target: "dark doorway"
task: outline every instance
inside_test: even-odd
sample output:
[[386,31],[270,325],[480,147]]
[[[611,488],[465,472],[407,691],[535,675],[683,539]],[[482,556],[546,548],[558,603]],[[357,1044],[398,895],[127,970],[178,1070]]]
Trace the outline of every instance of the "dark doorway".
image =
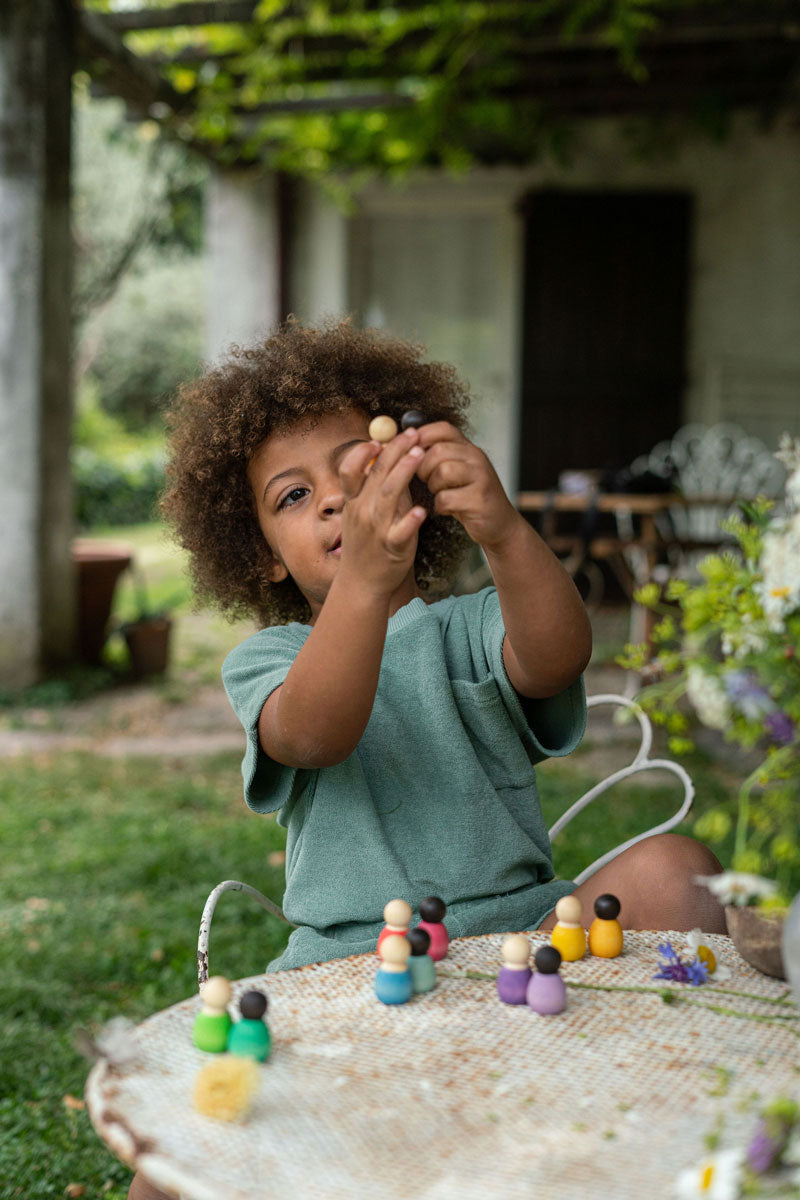
[[555,487],[561,469],[619,468],[673,434],[681,423],[685,374],[686,306],[692,202],[687,194],[548,191],[533,193],[524,202],[525,234],[520,489]]

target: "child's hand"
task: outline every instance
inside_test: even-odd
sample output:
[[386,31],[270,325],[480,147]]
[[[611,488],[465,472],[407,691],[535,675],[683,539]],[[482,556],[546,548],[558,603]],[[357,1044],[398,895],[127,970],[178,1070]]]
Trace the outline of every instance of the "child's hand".
[[501,546],[520,520],[487,456],[446,421],[423,425],[419,430],[420,445],[425,449],[425,455],[416,472],[434,496],[436,513],[455,517],[463,526],[471,538],[486,550]]
[[409,485],[423,457],[418,430],[412,429],[397,436],[385,446],[373,441],[359,444],[346,454],[339,467],[339,477],[345,499],[342,517],[342,547],[339,574],[353,579],[357,586],[372,588],[379,596],[389,596],[399,586],[413,565],[416,552],[418,531],[427,514],[424,508],[411,505]]

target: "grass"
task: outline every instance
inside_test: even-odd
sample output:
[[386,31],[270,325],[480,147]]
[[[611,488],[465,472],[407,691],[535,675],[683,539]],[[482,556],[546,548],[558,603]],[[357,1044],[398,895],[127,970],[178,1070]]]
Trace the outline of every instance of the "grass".
[[[124,1198],[131,1173],[104,1149],[83,1112],[63,1097],[81,1097],[88,1066],[72,1045],[76,1027],[95,1028],[113,1015],[124,1014],[135,1021],[192,993],[196,987],[195,948],[200,914],[209,889],[224,878],[244,878],[280,902],[284,869],[268,864],[269,853],[283,850],[284,832],[273,819],[255,819],[242,805],[238,755],[224,755],[186,765],[156,760],[107,761],[75,754],[38,762],[17,760],[3,764],[0,786],[0,838],[4,851],[4,883],[0,914],[0,1008],[4,1015],[0,1039],[0,1193],[5,1198],[63,1197],[68,1183],[84,1185],[87,1197]],[[211,949],[212,971],[234,977],[259,972],[286,942],[286,929],[242,896],[225,896],[215,916]]]

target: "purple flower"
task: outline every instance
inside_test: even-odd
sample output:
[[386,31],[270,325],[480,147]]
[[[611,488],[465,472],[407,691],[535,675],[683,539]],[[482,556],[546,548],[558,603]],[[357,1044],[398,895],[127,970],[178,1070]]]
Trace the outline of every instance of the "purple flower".
[[776,1138],[771,1136],[766,1121],[761,1119],[747,1149],[747,1162],[754,1174],[762,1174],[768,1171],[775,1163],[785,1146],[787,1137],[783,1136]]
[[788,715],[776,709],[765,716],[764,725],[767,732],[774,742],[781,745],[788,745],[793,741],[795,734],[795,728],[794,723]]
[[706,982],[708,978],[708,967],[697,958],[688,963],[683,962],[669,941],[659,945],[659,952],[664,960],[653,978],[662,979],[698,986]]
[[772,710],[774,706],[767,690],[759,684],[755,675],[752,671],[740,669],[726,672],[723,677],[726,693],[733,704],[747,720],[756,720]]
[[709,973],[707,964],[703,962],[698,958],[686,964],[687,982],[693,986],[699,986],[707,982]]

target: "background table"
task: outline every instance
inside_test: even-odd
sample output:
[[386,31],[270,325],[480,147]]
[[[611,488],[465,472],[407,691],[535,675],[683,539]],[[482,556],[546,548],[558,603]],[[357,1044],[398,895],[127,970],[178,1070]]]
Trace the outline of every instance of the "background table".
[[[413,1200],[463,1200],[597,1197],[668,1197],[677,1172],[704,1156],[706,1135],[721,1129],[721,1148],[745,1143],[754,1126],[757,1107],[779,1095],[800,1096],[800,1017],[785,984],[760,975],[742,961],[726,937],[712,939],[734,976],[715,990],[654,982],[659,942],[669,937],[677,949],[685,943],[681,934],[627,933],[625,954],[617,960],[585,959],[562,968],[568,987],[568,1011],[554,1018],[498,1002],[494,981],[480,976],[498,971],[503,934],[456,940],[439,968],[438,988],[399,1007],[382,1006],[372,992],[377,959],[372,954],[236,982],[235,994],[259,985],[269,990],[273,1049],[247,1122],[234,1126],[202,1117],[190,1105],[197,1070],[211,1059],[191,1045],[191,1026],[200,1001],[195,996],[148,1019],[135,1032],[141,1058],[125,1070],[97,1063],[86,1086],[89,1111],[99,1133],[113,1150],[164,1188],[197,1200]],[[680,997],[669,1005],[660,996],[663,987]],[[534,950],[547,935],[533,934]]]

